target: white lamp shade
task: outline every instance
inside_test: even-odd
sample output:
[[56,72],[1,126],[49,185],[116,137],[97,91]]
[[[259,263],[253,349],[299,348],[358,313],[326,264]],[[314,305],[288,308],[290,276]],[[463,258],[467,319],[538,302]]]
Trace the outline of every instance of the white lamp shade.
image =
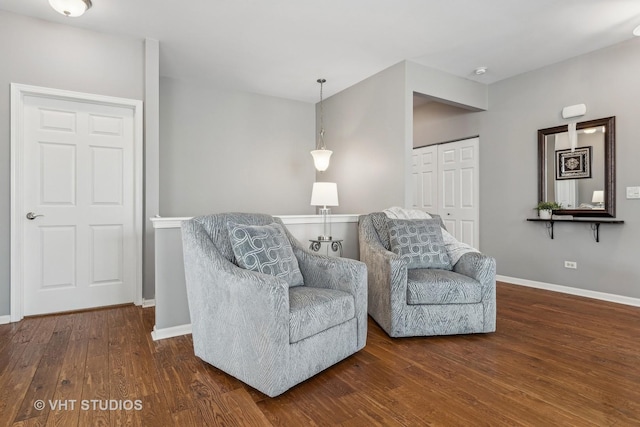
[[337,184],[330,182],[315,182],[313,185],[311,200],[311,205],[316,206],[338,206],[338,201]]
[[49,0],[50,6],[59,13],[66,16],[73,17],[77,17],[83,15],[92,5],[91,0]]
[[603,203],[604,201],[604,191],[602,190],[597,190],[593,192],[592,201],[592,203]]
[[331,150],[322,149],[320,150],[314,150],[310,152],[313,157],[315,168],[319,171],[325,171],[329,167],[330,159],[332,152]]

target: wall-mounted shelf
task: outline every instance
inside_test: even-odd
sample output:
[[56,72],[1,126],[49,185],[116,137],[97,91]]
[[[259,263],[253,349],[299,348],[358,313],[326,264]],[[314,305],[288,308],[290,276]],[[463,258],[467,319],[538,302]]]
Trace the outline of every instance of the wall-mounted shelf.
[[553,230],[555,222],[570,223],[583,223],[590,224],[592,229],[594,238],[596,242],[599,242],[599,229],[601,224],[622,224],[625,222],[622,220],[609,219],[587,218],[559,219],[548,219],[532,218],[528,218],[527,221],[540,222],[545,222],[550,238],[553,239],[554,235]]

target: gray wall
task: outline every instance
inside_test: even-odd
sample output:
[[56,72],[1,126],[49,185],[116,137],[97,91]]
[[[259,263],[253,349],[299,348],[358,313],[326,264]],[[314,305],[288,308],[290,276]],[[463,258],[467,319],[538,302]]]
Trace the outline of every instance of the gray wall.
[[[640,154],[640,129],[637,125],[640,94],[637,72],[640,68],[640,39],[635,39],[616,46],[578,57],[509,79],[489,86],[489,111],[450,116],[446,121],[446,139],[466,138],[471,130],[480,135],[480,239],[483,243],[483,250],[496,257],[500,275],[638,298],[640,294],[640,265],[637,261],[640,232],[640,200],[625,200],[625,186],[640,186],[640,169],[637,165]],[[537,201],[537,130],[568,123],[561,116],[562,107],[585,102],[588,111],[579,121],[616,116],[617,152],[617,218],[625,221],[625,225],[603,225],[600,230],[600,243],[595,243],[588,225],[572,224],[556,224],[554,241],[549,238],[543,225],[524,221],[535,214],[532,210]],[[577,261],[578,270],[568,270],[563,267],[563,260]]]
[[331,209],[336,213],[361,213],[379,210],[395,205],[400,206],[404,204],[404,136],[405,129],[404,64],[400,63],[332,96],[324,101],[324,117],[325,139],[327,148],[333,151],[330,165],[326,172],[317,174],[317,181],[337,182],[340,206]]
[[79,29],[0,11],[0,55],[2,59],[0,69],[0,200],[4,201],[0,205],[0,315],[8,315],[10,310],[10,82],[134,99],[143,99],[144,89],[144,48],[142,40],[108,35]]
[[470,110],[436,101],[432,101],[414,108],[413,113],[414,126],[413,127],[413,147],[416,148],[460,139],[474,136],[479,134],[479,119],[480,115],[471,111]]
[[215,86],[206,82],[184,81],[162,77],[160,83],[160,216],[190,216],[229,211],[261,212],[276,215],[314,213],[310,200],[314,173],[313,162],[310,153],[314,146],[315,121],[313,104],[253,94]]

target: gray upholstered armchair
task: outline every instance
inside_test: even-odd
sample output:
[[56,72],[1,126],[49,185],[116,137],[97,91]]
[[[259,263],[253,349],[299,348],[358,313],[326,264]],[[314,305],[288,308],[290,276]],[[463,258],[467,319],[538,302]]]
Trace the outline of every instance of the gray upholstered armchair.
[[[388,217],[382,212],[359,216],[359,235],[360,259],[368,265],[368,313],[391,337],[443,335],[491,332],[495,331],[496,320],[495,259],[475,251],[466,251],[446,267],[434,268],[412,268],[407,259],[391,251],[393,243],[390,239]],[[441,224],[441,220],[436,214],[432,219]]]
[[268,215],[235,213],[201,216],[182,223],[185,272],[195,354],[203,360],[270,396],[275,396],[365,347],[367,329],[366,296],[366,265],[355,260],[318,255],[307,250],[292,236],[279,219]]

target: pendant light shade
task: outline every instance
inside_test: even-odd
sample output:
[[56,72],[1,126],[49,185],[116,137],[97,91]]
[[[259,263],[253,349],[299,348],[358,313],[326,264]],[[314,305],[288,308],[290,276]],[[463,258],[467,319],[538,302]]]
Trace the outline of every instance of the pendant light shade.
[[49,0],[50,6],[59,13],[66,16],[71,17],[77,17],[83,15],[92,5],[91,0]]
[[317,150],[310,151],[313,157],[314,165],[317,170],[321,172],[325,171],[329,166],[330,162],[330,158],[332,154],[332,150],[322,149]]
[[323,84],[327,81],[324,79],[318,79],[317,82],[320,83],[320,128],[319,137],[316,146],[316,150],[310,151],[313,158],[315,167],[318,171],[323,172],[329,167],[332,151],[326,149],[324,141],[323,104]]

